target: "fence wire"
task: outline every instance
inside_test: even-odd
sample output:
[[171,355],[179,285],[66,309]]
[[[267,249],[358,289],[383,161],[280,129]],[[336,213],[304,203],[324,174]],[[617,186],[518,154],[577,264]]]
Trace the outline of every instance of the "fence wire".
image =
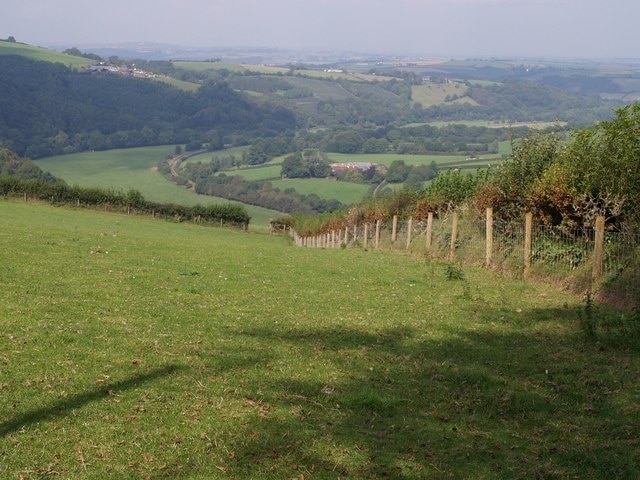
[[[430,229],[428,220],[390,220],[345,227],[337,231],[317,236],[297,239],[298,244],[303,246],[328,248],[351,247],[404,251],[476,265],[484,265],[510,277],[550,282],[577,292],[597,290],[600,297],[624,307],[640,306],[640,233],[606,230],[601,264],[598,269],[598,280],[594,283],[595,243],[595,228],[572,229],[534,225],[531,230],[530,251],[527,255],[525,222],[503,222],[496,220],[488,227],[485,219],[449,214],[432,220]],[[453,243],[454,223],[457,229]],[[492,233],[489,239],[489,227]]]

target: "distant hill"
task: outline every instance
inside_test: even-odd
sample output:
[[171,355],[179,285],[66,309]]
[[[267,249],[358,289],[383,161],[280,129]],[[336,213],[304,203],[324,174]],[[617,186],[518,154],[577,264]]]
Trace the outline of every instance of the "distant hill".
[[54,50],[6,40],[0,40],[0,56],[13,55],[17,55],[34,60],[56,63],[60,63],[71,68],[79,68],[88,66],[92,64],[91,60],[86,58],[64,54]]
[[182,91],[165,83],[113,74],[76,71],[62,64],[34,60],[25,56],[3,55],[0,59],[0,84],[3,90],[0,100],[0,143],[22,155],[33,158],[81,151],[163,144],[208,143],[217,146],[237,141],[229,137],[272,135],[295,128],[295,119],[292,113],[282,107],[259,104],[235,92],[223,82],[204,82],[197,92]]

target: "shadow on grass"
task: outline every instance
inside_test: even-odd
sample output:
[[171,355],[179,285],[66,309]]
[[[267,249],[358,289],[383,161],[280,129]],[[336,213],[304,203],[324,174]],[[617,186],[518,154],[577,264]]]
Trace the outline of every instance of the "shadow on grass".
[[[604,352],[580,342],[579,332],[553,336],[553,331],[507,328],[502,331],[488,329],[459,330],[435,339],[407,327],[384,329],[373,333],[352,327],[282,330],[255,329],[238,334],[299,351],[303,366],[323,368],[330,363],[334,378],[302,374],[294,378],[265,376],[258,400],[262,416],[249,424],[244,439],[231,446],[235,457],[228,463],[229,473],[244,479],[258,474],[263,478],[391,478],[404,479],[433,478],[637,478],[640,472],[640,440],[633,433],[640,424],[640,412],[633,397],[639,383],[632,370],[620,376],[616,365],[630,365],[629,352]],[[521,321],[533,324],[549,321],[550,317],[575,320],[579,312],[535,310]],[[507,319],[512,328],[520,319]]]
[[136,387],[144,383],[152,381],[156,379],[168,376],[184,367],[174,365],[169,365],[152,370],[146,373],[142,373],[121,381],[103,385],[99,388],[76,394],[66,398],[52,405],[38,409],[35,409],[19,415],[0,424],[0,437],[3,437],[28,425],[47,420],[68,415],[75,409],[79,408],[89,403],[109,396],[114,392],[126,390]]

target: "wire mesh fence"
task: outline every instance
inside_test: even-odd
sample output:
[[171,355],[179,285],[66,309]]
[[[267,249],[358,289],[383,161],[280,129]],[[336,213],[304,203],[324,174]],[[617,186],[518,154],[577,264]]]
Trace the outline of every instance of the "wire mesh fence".
[[598,241],[598,232],[595,226],[570,229],[535,224],[531,221],[509,222],[496,221],[488,210],[486,218],[478,218],[469,214],[453,212],[438,217],[431,215],[426,219],[415,220],[410,218],[401,220],[396,217],[385,221],[365,222],[311,237],[295,237],[298,245],[325,248],[352,247],[403,251],[475,265],[484,265],[509,277],[554,283],[563,288],[578,292],[592,291],[597,293],[600,298],[624,307],[640,306],[640,233],[616,231],[602,224],[602,240]]

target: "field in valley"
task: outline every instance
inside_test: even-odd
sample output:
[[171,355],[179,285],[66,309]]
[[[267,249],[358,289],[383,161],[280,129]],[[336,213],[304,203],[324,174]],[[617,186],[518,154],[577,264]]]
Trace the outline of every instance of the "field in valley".
[[[209,196],[199,195],[175,184],[155,171],[158,161],[175,152],[175,146],[164,146],[146,147],[82,153],[52,157],[37,160],[36,164],[41,168],[63,179],[70,185],[110,188],[126,191],[130,189],[137,189],[149,200],[159,202],[193,205],[199,204],[206,205],[227,202],[227,200]],[[267,229],[268,219],[279,215],[277,212],[254,206],[245,206],[252,217],[251,224],[254,228]]]
[[[38,166],[65,180],[68,184],[122,190],[137,189],[149,200],[187,205],[220,203],[223,199],[198,194],[178,186],[155,171],[158,161],[175,152],[175,145],[157,146],[71,154],[35,160]],[[324,199],[336,199],[347,204],[360,202],[369,190],[370,185],[334,181],[326,179],[280,179],[282,156],[262,166],[224,171],[228,175],[241,175],[247,180],[270,180],[275,187],[282,189],[293,188],[301,194],[315,194]],[[462,166],[468,169],[484,168],[496,162],[509,146],[507,142],[501,142],[501,154],[483,156],[476,160],[469,160],[466,156],[454,155],[348,154],[328,153],[329,162],[369,162],[390,165],[393,161],[401,160],[410,165],[428,165],[434,162],[443,169]],[[278,212],[258,207],[247,205],[247,209],[252,218],[250,227],[266,231],[269,219],[279,216]],[[185,163],[199,161],[208,164],[212,157],[234,155],[240,158],[247,147],[242,147],[214,152],[206,152],[188,159]]]
[[585,311],[582,301],[553,287],[506,280],[479,268],[464,268],[426,258],[381,251],[295,248],[285,237],[10,201],[0,199],[0,303],[0,478],[228,478],[399,479],[638,478],[640,471],[639,353],[635,339],[604,332],[597,343],[585,340],[579,322]]

